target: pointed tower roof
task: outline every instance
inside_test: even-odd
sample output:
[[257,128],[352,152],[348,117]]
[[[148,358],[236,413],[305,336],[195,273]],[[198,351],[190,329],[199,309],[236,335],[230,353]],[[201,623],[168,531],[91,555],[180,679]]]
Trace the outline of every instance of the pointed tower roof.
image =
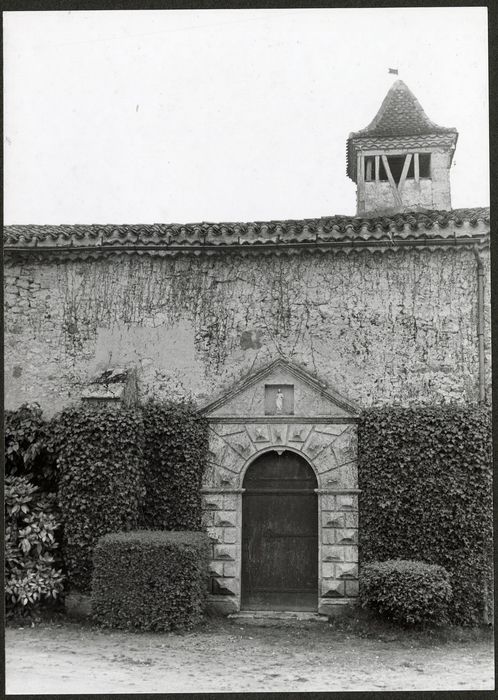
[[456,132],[456,128],[439,126],[430,120],[414,95],[402,80],[396,80],[385,97],[377,114],[369,125],[360,131],[351,133],[350,137],[363,136],[400,136],[441,133]]
[[347,145],[347,172],[349,177],[356,181],[356,165],[354,156],[358,149],[389,146],[393,147],[416,146],[414,138],[426,139],[430,137],[439,141],[455,145],[458,134],[456,128],[440,126],[429,119],[419,102],[405,83],[401,80],[397,80],[393,84],[386,95],[376,115],[369,125],[363,129],[349,134]]

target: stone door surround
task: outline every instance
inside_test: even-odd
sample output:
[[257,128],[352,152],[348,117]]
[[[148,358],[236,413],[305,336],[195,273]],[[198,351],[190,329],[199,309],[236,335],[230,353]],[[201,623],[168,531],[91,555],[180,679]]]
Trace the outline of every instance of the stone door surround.
[[[210,605],[224,613],[240,611],[243,480],[248,467],[256,457],[267,452],[288,450],[297,453],[308,462],[317,477],[319,544],[319,559],[317,589],[317,609],[319,613],[332,614],[341,606],[355,599],[358,593],[358,546],[357,419],[359,410],[346,399],[327,389],[308,373],[280,358],[245,380],[237,387],[202,409],[209,422],[210,463],[205,475],[202,492],[203,504],[203,521],[211,540],[210,580]],[[276,387],[286,387],[287,397],[280,398]],[[282,412],[289,409],[293,405],[294,415],[279,414],[278,404]],[[277,403],[277,407],[268,405],[269,392]]]

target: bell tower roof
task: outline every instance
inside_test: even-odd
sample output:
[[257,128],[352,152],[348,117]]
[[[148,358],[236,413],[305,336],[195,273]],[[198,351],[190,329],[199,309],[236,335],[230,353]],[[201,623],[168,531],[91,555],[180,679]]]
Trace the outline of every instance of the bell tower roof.
[[402,80],[397,80],[393,84],[384,99],[378,112],[370,124],[362,130],[350,134],[350,138],[365,136],[403,136],[455,132],[456,128],[439,126],[428,118],[425,112],[412,92]]

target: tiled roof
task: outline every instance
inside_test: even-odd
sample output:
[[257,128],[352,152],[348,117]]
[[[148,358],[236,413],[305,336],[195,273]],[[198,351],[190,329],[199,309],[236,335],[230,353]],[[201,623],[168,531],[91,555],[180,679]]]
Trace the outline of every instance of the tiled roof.
[[435,211],[423,210],[376,217],[331,216],[313,219],[241,223],[155,224],[113,225],[13,225],[4,227],[4,251],[51,251],[80,253],[84,250],[97,254],[103,251],[146,252],[158,251],[163,254],[177,254],[183,252],[211,252],[229,248],[259,250],[301,246],[305,245],[342,246],[371,243],[375,246],[411,240],[431,241],[435,239],[466,239],[483,236],[489,230],[489,208],[474,208],[448,211]]
[[397,80],[392,86],[385,97],[377,114],[369,125],[361,130],[350,134],[350,138],[365,136],[402,136],[452,132],[456,134],[456,129],[452,127],[442,127],[429,120],[417,99],[403,81]]

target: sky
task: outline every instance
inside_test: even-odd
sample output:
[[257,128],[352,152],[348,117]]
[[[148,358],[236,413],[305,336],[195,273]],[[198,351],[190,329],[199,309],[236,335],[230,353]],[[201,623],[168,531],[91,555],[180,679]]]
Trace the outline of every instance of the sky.
[[[389,87],[399,76],[410,88],[432,121],[459,129],[459,136],[451,173],[453,208],[489,205],[488,130],[487,8],[443,8],[124,11],[4,12],[4,224],[40,224],[137,223],[295,219],[355,213],[355,184],[346,177],[345,147],[349,133],[365,127],[375,115]],[[389,74],[388,68],[397,68],[400,76]]]

